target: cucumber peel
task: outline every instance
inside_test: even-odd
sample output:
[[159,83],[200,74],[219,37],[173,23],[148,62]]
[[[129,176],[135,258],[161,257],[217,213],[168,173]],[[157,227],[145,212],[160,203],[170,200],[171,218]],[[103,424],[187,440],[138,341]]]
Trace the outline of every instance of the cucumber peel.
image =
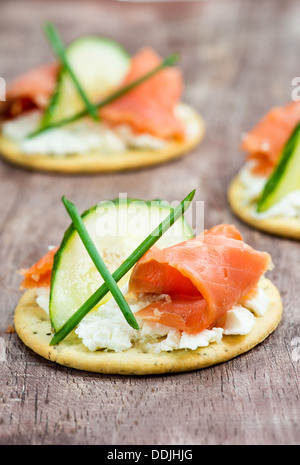
[[257,213],[264,212],[276,204],[283,198],[292,191],[300,189],[300,122],[294,130],[283,149],[278,162],[273,172],[265,185],[264,189],[257,204]]
[[[107,37],[86,36],[73,41],[65,50],[65,56],[76,78],[85,94],[90,102],[94,103],[114,90],[121,83],[129,68],[130,64],[130,57],[126,50],[117,42]],[[85,109],[85,104],[68,71],[63,65],[59,73],[56,88],[41,121],[41,127],[47,126],[55,123],[79,113]]]
[[75,205],[64,196],[63,196],[62,200],[67,211],[84,245],[92,260],[118,305],[129,325],[133,327],[134,329],[139,330],[139,326],[129,306],[120,289],[107,268],[105,262],[99,254],[85,227],[80,215]]
[[60,36],[53,23],[45,23],[44,30],[46,35],[55,53],[58,57],[65,70],[68,74],[76,88],[78,93],[86,107],[87,111],[91,115],[93,119],[97,121],[99,118],[95,107],[89,100],[77,79],[77,77],[74,73],[72,68],[69,63],[68,59],[65,53],[65,48]]
[[[86,211],[81,217],[84,224],[106,265],[111,273],[116,270],[139,245],[147,235],[153,231],[154,227],[170,214],[172,208],[168,203],[161,201],[152,201],[147,202],[135,199],[119,199],[103,202]],[[103,283],[101,276],[92,262],[75,228],[72,224],[66,231],[61,245],[54,258],[53,269],[51,279],[50,304],[50,318],[53,329],[56,333],[84,303]],[[158,247],[167,247],[183,241],[193,237],[193,230],[182,215],[157,242]],[[129,272],[119,282],[120,287],[129,280]],[[106,302],[112,296],[108,293],[99,304]]]

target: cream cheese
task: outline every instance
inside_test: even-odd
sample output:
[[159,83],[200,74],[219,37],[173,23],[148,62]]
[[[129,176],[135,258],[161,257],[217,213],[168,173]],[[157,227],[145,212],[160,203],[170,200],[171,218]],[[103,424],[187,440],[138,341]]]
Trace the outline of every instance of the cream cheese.
[[295,218],[300,220],[300,189],[293,191],[288,194],[284,197],[276,204],[264,212],[258,213],[254,211],[252,216],[257,218],[262,219],[273,217],[279,217],[277,216],[284,217]]
[[253,162],[247,162],[244,166],[239,173],[239,178],[244,187],[244,206],[248,205],[257,200],[261,194],[265,185],[267,181],[266,177],[254,175],[251,171],[253,167]]
[[[218,320],[213,328],[202,331],[196,334],[189,334],[161,324],[147,321],[138,320],[140,331],[135,330],[128,325],[115,300],[112,298],[87,315],[79,324],[75,332],[81,339],[83,344],[91,351],[102,350],[111,350],[117,352],[121,352],[130,348],[135,344],[142,343],[146,350],[157,352],[185,349],[195,350],[200,347],[205,347],[214,342],[219,343],[224,335],[241,335],[248,334],[253,328],[256,318],[264,314],[268,306],[269,300],[263,289],[259,288],[255,296],[247,300],[243,300],[242,304],[236,305]],[[128,294],[128,282],[120,289],[128,302],[133,313],[143,308],[151,302],[156,301],[166,296],[139,296],[138,299],[132,295]],[[45,311],[49,313],[49,288],[39,288],[37,294],[36,301]]]
[[50,288],[48,287],[38,287],[40,288],[36,288],[36,295],[37,293],[36,301],[39,306],[48,314],[49,314],[49,306],[50,292]]
[[254,175],[251,171],[253,167],[253,162],[248,162],[240,171],[239,178],[244,187],[244,194],[243,205],[246,206],[251,205],[254,203],[252,211],[252,216],[258,219],[262,219],[274,217],[284,217],[300,219],[300,190],[296,190],[291,192],[284,197],[276,204],[264,212],[259,213],[255,211],[256,202],[261,194],[268,178],[266,177]]
[[251,311],[241,305],[237,305],[227,312],[217,321],[217,325],[223,328],[223,335],[244,335],[249,333],[252,329],[254,325],[255,321],[255,317]]
[[264,291],[261,287],[258,287],[257,292],[257,294],[251,298],[243,298],[241,302],[242,306],[247,308],[257,316],[263,316],[265,313],[268,307],[269,301],[269,299]]
[[210,330],[206,329],[196,334],[190,334],[173,329],[169,331],[166,339],[154,345],[153,350],[155,352],[177,350],[182,349],[186,349],[195,350],[200,347],[204,347],[208,346],[211,342],[219,342],[222,340],[223,330],[221,327],[215,327]]
[[[2,126],[2,134],[7,138],[17,143],[19,150],[28,156],[37,154],[41,155],[62,157],[76,153],[80,153],[82,155],[89,154],[94,151],[110,154],[124,152],[129,149],[145,149],[156,150],[164,148],[168,142],[147,133],[136,134],[129,125],[121,124],[112,128],[104,122],[95,122],[87,118],[59,128],[55,128],[46,131],[32,138],[27,138],[28,134],[38,129],[42,114],[38,109],[6,122]],[[194,116],[194,110],[190,107],[180,103],[175,110],[175,114],[184,122],[187,140],[196,137],[199,131],[199,125]]]

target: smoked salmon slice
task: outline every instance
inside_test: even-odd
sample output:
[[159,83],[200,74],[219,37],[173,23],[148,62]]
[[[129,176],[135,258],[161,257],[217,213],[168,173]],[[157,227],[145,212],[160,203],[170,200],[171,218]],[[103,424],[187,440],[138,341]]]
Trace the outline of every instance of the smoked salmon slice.
[[[181,73],[177,68],[169,67],[164,69],[140,85],[117,100],[106,106],[101,111],[101,115],[103,119],[113,124],[127,123],[136,131],[140,133],[145,132],[161,138],[177,138],[182,139],[184,136],[184,127],[182,122],[175,116],[174,112],[175,106],[179,103],[182,93],[183,85]],[[126,85],[152,70],[160,64],[162,60],[151,48],[144,48],[139,53],[132,57],[130,69],[121,86]]]
[[247,151],[249,160],[254,160],[255,164],[252,171],[257,175],[268,176],[272,171],[276,165],[281,152],[285,144],[289,138],[294,128],[300,120],[300,101],[293,101],[282,107],[276,107],[269,111],[251,131],[247,133],[241,145],[242,150]]
[[240,299],[256,287],[260,278],[267,270],[271,264],[270,256],[264,252],[259,252],[244,243],[239,232],[233,225],[219,225],[183,243],[165,249],[151,248],[140,260],[135,266],[130,277],[129,290],[137,295],[143,293],[166,294],[166,298],[154,302],[135,313],[135,317],[169,326],[190,333],[197,333],[209,327],[228,310],[238,303]]
[[[100,113],[102,119],[112,125],[127,124],[139,133],[148,133],[160,138],[169,139],[184,139],[184,126],[174,113],[174,109],[181,99],[183,88],[183,81],[179,69],[172,67],[167,67],[122,97],[103,108]],[[16,80],[7,90],[7,101],[1,110],[0,116],[8,118],[15,117],[28,110],[36,108],[44,110],[47,106],[56,86],[60,66],[57,62],[49,65],[43,65],[28,72]],[[131,58],[130,68],[120,87],[128,84],[157,67],[163,60],[150,48],[144,48]]]
[[29,289],[41,287],[50,287],[50,283],[52,270],[53,266],[54,256],[59,247],[54,247],[36,263],[27,269],[22,269],[18,271],[25,278],[22,282],[20,288],[23,289]]
[[[205,231],[196,237],[176,245],[164,249],[160,249],[154,246],[140,259],[134,267],[129,282],[129,291],[137,295],[144,294],[155,294],[159,297],[144,308],[135,313],[136,317],[141,319],[159,323],[192,334],[211,327],[224,313],[240,302],[243,298],[248,297],[255,293],[261,276],[271,267],[271,259],[269,254],[255,250],[244,242],[240,233],[236,227],[232,225],[221,224]],[[50,286],[54,256],[59,247],[55,247],[30,268],[18,271],[25,277],[20,289],[29,289]]]
[[16,79],[7,89],[6,104],[3,108],[3,112],[8,117],[15,117],[27,110],[35,108],[45,109],[55,89],[59,68],[59,63],[53,63],[51,64],[43,65],[33,69]]

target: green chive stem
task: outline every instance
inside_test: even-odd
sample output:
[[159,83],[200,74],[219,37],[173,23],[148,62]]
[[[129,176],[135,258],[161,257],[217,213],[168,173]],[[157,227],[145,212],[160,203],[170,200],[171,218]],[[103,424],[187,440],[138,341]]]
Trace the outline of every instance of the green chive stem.
[[97,111],[95,106],[91,103],[83,89],[70,65],[65,52],[65,48],[63,43],[60,37],[58,32],[55,27],[52,23],[45,23],[44,30],[46,35],[55,53],[58,57],[71,78],[78,92],[86,107],[86,111],[92,116],[95,121],[99,120]]
[[[283,148],[276,166],[267,181],[262,192],[257,204],[256,210],[258,213],[263,212],[267,210],[273,205],[272,200],[270,201],[279,182],[282,178],[282,174],[286,171],[291,158],[294,151],[299,141],[300,135],[300,123],[298,123],[291,134],[289,138],[285,144]],[[277,201],[281,200],[278,197]]]
[[72,220],[73,224],[79,235],[86,249],[102,277],[108,288],[121,310],[126,320],[130,326],[137,330],[139,330],[138,324],[129,306],[122,293],[98,252],[98,251],[89,234],[75,205],[63,196],[62,200],[69,215]]
[[[112,276],[117,283],[136,263],[159,239],[184,213],[188,209],[195,194],[195,190],[193,190],[178,206],[173,209],[168,217],[163,220],[135,250],[120,266],[112,275]],[[67,321],[56,333],[50,342],[50,345],[55,345],[62,341],[97,304],[109,291],[106,283],[103,283],[101,287],[96,290],[87,300]]]
[[[165,68],[174,65],[178,60],[180,55],[173,53],[163,60],[163,62],[155,68],[149,72],[132,82],[127,85],[122,87],[115,92],[110,95],[94,105],[98,110],[111,103],[124,95],[132,90],[136,87],[152,77],[159,72]],[[88,110],[82,110],[82,111],[70,117],[57,122],[46,125],[34,131],[27,136],[28,138],[32,138],[48,130],[61,127],[68,124],[72,123],[84,117],[88,114]]]

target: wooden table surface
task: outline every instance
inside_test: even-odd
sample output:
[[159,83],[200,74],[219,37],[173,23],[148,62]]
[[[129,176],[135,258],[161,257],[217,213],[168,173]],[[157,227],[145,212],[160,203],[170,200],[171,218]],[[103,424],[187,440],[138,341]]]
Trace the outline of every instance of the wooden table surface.
[[[230,181],[243,162],[239,147],[241,133],[248,130],[270,107],[291,100],[291,80],[299,75],[300,5],[298,0],[262,0],[147,3],[142,4],[111,1],[73,1],[1,0],[0,5],[0,74],[8,82],[22,71],[53,58],[41,31],[42,22],[51,19],[56,23],[66,41],[85,34],[108,35],[120,41],[133,53],[145,45],[151,45],[163,55],[179,50],[185,81],[185,101],[195,106],[206,119],[207,133],[204,143],[187,157],[166,165],[136,172],[91,176],[60,176],[29,172],[0,162],[0,224],[1,301],[0,340],[2,353],[0,364],[0,444],[106,444],[110,445],[275,444],[299,444],[299,389],[300,349],[299,305],[300,243],[272,237],[249,228],[233,216],[227,204],[226,193]],[[197,200],[205,200],[205,228],[221,222],[235,223],[240,229],[246,241],[256,248],[270,252],[276,266],[271,277],[282,293],[285,314],[276,332],[253,350],[226,363],[191,373],[140,377],[107,376],[68,369],[41,358],[23,345],[15,333],[7,333],[7,327],[12,324],[14,309],[20,297],[18,269],[29,265],[39,258],[50,244],[58,244],[69,222],[60,200],[63,193],[75,202],[81,211],[102,200],[117,197],[119,192],[146,199],[161,197],[170,201],[181,199],[193,188],[197,188]]]

